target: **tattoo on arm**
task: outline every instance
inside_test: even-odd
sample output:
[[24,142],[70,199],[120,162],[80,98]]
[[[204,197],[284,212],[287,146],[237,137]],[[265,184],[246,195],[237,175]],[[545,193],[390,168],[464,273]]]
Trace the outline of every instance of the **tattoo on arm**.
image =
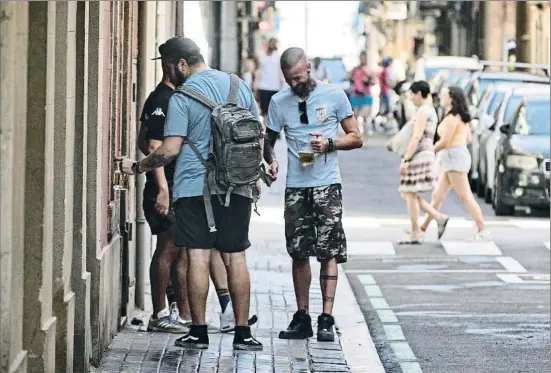
[[139,162],[139,172],[146,172],[150,171],[159,167],[163,167],[170,163],[176,156],[172,156],[166,155],[163,151],[162,146],[155,151],[155,152],[151,154],[143,160]]
[[266,134],[264,144],[264,158],[267,163],[270,164],[275,160],[276,160],[275,150],[274,149],[279,133],[267,128],[266,130]]

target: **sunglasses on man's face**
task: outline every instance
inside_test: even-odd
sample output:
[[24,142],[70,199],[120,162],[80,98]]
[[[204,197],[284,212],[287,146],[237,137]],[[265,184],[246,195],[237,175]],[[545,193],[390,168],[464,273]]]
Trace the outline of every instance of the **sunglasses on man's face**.
[[299,102],[298,105],[300,116],[300,122],[303,124],[308,124],[309,122],[308,118],[307,113],[306,101],[301,101],[303,102]]

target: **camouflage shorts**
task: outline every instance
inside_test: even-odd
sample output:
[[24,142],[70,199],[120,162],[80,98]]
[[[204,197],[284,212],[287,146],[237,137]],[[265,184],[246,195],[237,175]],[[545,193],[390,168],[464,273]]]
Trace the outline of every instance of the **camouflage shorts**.
[[327,186],[308,188],[287,188],[285,192],[285,209],[284,213],[286,242],[288,253],[293,259],[302,260],[314,256],[320,261],[335,258],[338,263],[345,263],[347,259],[346,239],[342,224],[342,193],[340,183]]

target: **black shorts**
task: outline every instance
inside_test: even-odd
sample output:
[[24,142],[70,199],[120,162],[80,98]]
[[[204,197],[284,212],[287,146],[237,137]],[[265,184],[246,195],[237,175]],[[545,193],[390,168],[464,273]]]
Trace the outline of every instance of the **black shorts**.
[[277,91],[261,90],[258,90],[259,95],[260,107],[262,116],[263,115],[267,115],[270,101],[273,95],[274,95],[279,92]]
[[[155,208],[157,193],[157,188],[155,184],[147,182],[144,189],[143,196],[143,203],[142,205],[145,217],[149,225],[152,234],[156,235],[173,230],[175,219],[171,208],[169,215],[165,216],[158,213]],[[170,200],[172,197],[172,186],[169,184],[169,190]]]
[[[214,194],[211,199],[217,232],[209,232],[203,196],[179,198],[174,204],[174,211],[176,219],[176,234],[175,245],[178,247],[196,249],[216,249],[223,253],[234,253],[244,251],[251,246],[248,238],[252,207],[252,199],[237,195],[232,193],[229,207],[225,207]],[[225,195],[221,195],[222,203],[225,199]]]

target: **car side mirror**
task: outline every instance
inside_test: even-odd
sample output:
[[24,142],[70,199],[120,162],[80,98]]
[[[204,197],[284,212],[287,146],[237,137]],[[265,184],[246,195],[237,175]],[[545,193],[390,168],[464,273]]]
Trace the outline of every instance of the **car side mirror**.
[[510,133],[511,124],[509,123],[505,124],[503,124],[500,128],[500,132],[506,135],[509,135]]

